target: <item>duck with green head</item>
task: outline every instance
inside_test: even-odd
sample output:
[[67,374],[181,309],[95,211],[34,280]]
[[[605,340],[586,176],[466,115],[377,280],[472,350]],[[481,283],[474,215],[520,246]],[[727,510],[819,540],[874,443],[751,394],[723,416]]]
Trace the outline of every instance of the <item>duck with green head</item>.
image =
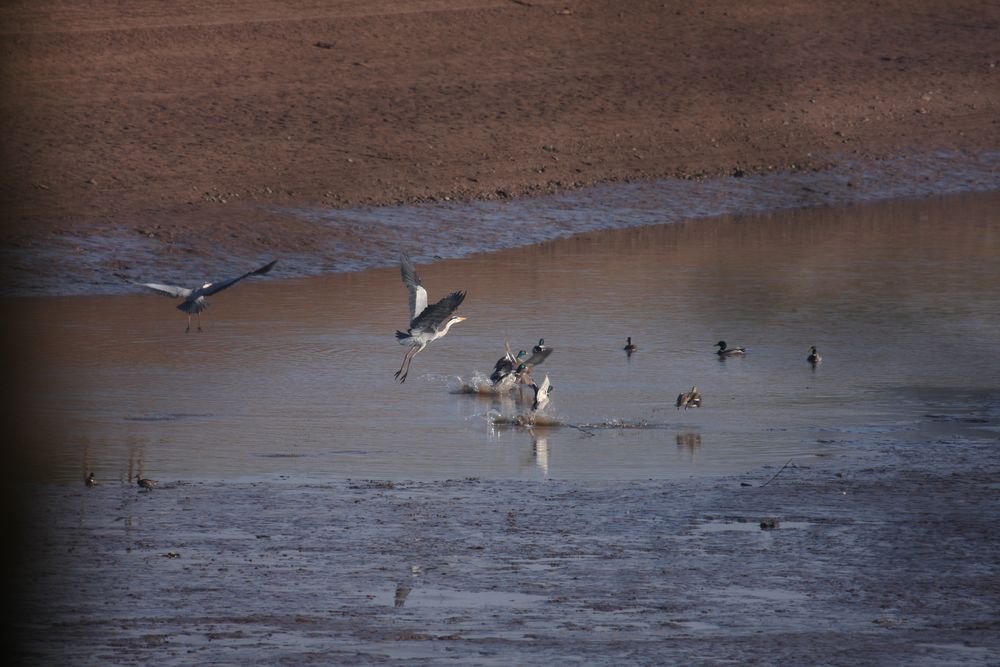
[[716,345],[719,349],[716,354],[722,359],[735,356],[742,356],[746,354],[746,347],[732,348],[728,348],[726,341],[719,341]]

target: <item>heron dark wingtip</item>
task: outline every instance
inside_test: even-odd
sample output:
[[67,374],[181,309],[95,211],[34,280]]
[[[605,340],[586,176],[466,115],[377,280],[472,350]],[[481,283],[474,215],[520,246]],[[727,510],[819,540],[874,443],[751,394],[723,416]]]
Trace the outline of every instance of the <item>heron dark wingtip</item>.
[[263,275],[269,273],[274,267],[278,261],[276,258],[266,265],[254,271],[252,275]]

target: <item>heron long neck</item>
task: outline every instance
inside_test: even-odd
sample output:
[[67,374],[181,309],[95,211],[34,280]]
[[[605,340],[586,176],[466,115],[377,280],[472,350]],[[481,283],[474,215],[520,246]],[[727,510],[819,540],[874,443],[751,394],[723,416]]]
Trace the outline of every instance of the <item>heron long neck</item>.
[[460,320],[452,318],[448,320],[440,331],[441,335],[446,334],[452,325]]

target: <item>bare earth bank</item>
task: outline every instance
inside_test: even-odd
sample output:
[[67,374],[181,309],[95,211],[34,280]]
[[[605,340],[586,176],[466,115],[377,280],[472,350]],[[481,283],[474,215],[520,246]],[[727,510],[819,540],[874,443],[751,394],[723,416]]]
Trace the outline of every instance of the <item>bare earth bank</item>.
[[279,211],[283,206],[324,208],[448,199],[495,199],[550,192],[602,182],[818,169],[841,159],[872,160],[926,150],[995,150],[999,143],[996,31],[1000,15],[997,3],[982,0],[849,2],[654,2],[461,0],[209,3],[198,0],[154,5],[137,0],[114,3],[7,3],[0,11],[3,88],[0,116],[4,127],[0,196],[4,214],[2,250],[36,247],[52,237],[87,239],[122,231],[160,242],[159,263],[181,267],[190,257],[318,255],[331,241],[363,254],[365,235],[318,232],[316,226]]

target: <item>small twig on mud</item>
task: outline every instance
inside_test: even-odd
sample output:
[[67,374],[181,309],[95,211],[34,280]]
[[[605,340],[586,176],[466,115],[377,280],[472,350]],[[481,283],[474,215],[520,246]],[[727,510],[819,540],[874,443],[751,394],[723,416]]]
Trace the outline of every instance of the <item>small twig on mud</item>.
[[758,488],[762,488],[768,485],[772,481],[791,463],[793,459],[791,457],[774,475]]

